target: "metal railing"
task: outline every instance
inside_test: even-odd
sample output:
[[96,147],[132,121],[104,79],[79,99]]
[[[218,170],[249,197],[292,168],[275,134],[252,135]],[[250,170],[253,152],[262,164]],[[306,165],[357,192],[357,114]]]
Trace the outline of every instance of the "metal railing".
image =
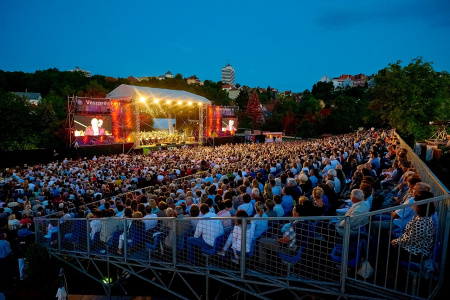
[[[436,294],[442,283],[449,230],[448,226],[449,214],[445,213],[445,218],[438,220],[430,255],[415,263],[400,255],[397,248],[391,246],[392,234],[401,235],[391,215],[399,207],[385,209],[355,216],[260,218],[191,218],[187,217],[128,219],[123,218],[71,219],[41,218],[36,220],[36,240],[47,247],[52,255],[61,258],[66,256],[112,264],[146,279],[141,273],[128,269],[130,265],[150,268],[162,272],[171,270],[177,273],[197,275],[202,274],[208,279],[216,280],[258,297],[265,298],[280,290],[326,294],[353,297],[389,297],[393,296],[422,299],[431,298]],[[160,284],[170,292],[181,298],[198,298],[198,282],[184,278],[179,281],[188,285],[193,295],[186,296],[173,289],[168,289],[162,278]],[[448,195],[420,201],[422,205],[441,207],[450,201]],[[409,210],[417,202],[401,206],[400,210]],[[280,243],[281,239],[287,236],[288,240]],[[425,251],[425,243],[419,251]],[[259,285],[257,290],[250,285]],[[290,238],[295,234],[295,242]]]

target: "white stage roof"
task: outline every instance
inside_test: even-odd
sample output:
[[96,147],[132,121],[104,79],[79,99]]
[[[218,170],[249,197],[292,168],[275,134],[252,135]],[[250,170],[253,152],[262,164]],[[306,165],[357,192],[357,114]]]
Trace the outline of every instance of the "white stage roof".
[[133,97],[137,95],[138,99],[143,96],[148,101],[152,101],[156,99],[160,101],[191,101],[195,103],[211,104],[211,101],[201,96],[195,94],[180,90],[174,90],[154,88],[128,85],[122,84],[107,95],[109,98],[114,99]]

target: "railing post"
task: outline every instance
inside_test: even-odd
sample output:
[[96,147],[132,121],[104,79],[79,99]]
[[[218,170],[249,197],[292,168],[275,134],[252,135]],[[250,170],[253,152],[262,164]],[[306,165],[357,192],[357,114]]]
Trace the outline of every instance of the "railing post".
[[90,232],[89,219],[86,219],[86,227],[87,231],[86,229],[87,239],[87,250],[86,248],[88,256],[90,255]]
[[[439,269],[440,270],[438,284],[438,289],[442,288],[442,285],[444,281],[445,267],[446,261],[446,257],[448,250],[449,238],[450,230],[450,226],[445,226],[445,232],[444,230],[443,240],[441,244],[441,259]],[[445,224],[449,224],[450,222],[450,194],[449,196],[448,194],[446,199],[445,199],[441,201],[445,203],[447,209],[446,212],[446,219],[444,223]],[[444,220],[438,220],[441,222]]]
[[[58,251],[61,252],[61,225],[60,227],[61,223],[61,219],[57,219],[58,224],[57,228],[58,226]],[[51,235],[50,238],[51,240]]]
[[172,242],[171,240],[172,245],[173,253],[172,252],[173,264],[174,268],[176,268],[177,258],[177,221],[178,223],[177,218],[174,218],[172,221],[172,228],[173,232],[172,237]]
[[[124,218],[125,223],[124,230],[124,241],[123,248],[124,258],[126,262],[127,260],[128,242],[128,218]],[[131,223],[131,220],[130,221]]]
[[246,247],[246,239],[247,221],[245,217],[242,221],[241,234],[241,248],[240,267],[241,277],[243,280],[245,271]]
[[350,235],[350,217],[346,215],[345,220],[344,232],[343,241],[342,255],[341,270],[340,278],[341,284],[341,293],[345,295],[345,287],[348,268],[349,243]]

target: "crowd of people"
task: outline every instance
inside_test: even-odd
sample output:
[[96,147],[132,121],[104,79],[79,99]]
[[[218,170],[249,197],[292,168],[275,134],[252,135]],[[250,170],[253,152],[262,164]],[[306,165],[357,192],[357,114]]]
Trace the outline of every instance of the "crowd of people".
[[[213,248],[216,237],[223,236],[226,241],[217,254],[223,256],[230,252],[233,262],[239,262],[244,222],[246,234],[246,251],[250,253],[253,240],[259,239],[257,248],[260,272],[269,272],[272,261],[266,255],[280,252],[293,256],[310,236],[304,233],[314,231],[312,222],[288,221],[271,221],[263,218],[330,216],[350,216],[350,236],[358,235],[371,220],[372,235],[390,240],[392,249],[399,249],[401,259],[417,262],[428,259],[432,252],[438,220],[433,203],[404,208],[402,205],[434,197],[429,186],[423,182],[397,141],[389,132],[372,130],[322,139],[256,144],[240,144],[211,147],[182,148],[151,152],[146,155],[124,155],[104,156],[74,160],[68,159],[45,164],[5,170],[1,173],[0,226],[5,234],[0,235],[0,263],[11,253],[6,236],[16,237],[33,236],[33,232],[38,229],[35,220],[50,214],[60,219],[88,218],[92,242],[96,239],[102,254],[114,238],[118,255],[123,255],[125,245],[142,243],[146,232],[156,233],[165,229],[168,233],[163,242],[167,248],[172,246],[172,240],[177,238],[177,245],[184,234],[191,233],[187,240],[188,261],[194,265],[197,249]],[[345,229],[345,220],[325,222],[320,223],[337,244],[342,239]],[[374,218],[356,216],[390,206],[399,206],[392,215],[380,215]],[[61,235],[69,241],[86,231],[86,221],[78,234],[72,225]],[[49,221],[43,230],[47,240],[61,227]],[[157,222],[162,217],[185,219],[175,231],[171,223]],[[123,217],[130,218],[131,222],[121,222]],[[228,217],[210,221],[210,217]],[[267,235],[268,228],[274,234]],[[389,259],[398,258],[391,254]]]
[[155,130],[151,131],[142,131],[136,134],[140,141],[141,145],[164,144],[172,144],[181,142],[185,142],[187,140],[187,136],[183,133],[182,134],[175,132],[172,133],[167,130]]

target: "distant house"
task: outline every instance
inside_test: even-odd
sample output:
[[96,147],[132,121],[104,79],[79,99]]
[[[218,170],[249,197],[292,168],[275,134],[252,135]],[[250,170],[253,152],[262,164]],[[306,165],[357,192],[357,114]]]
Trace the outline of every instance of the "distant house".
[[192,84],[204,85],[204,82],[199,79],[196,75],[192,75],[194,76],[191,76],[187,78],[186,79],[187,84],[191,85]]
[[240,92],[241,91],[232,85],[230,84],[223,84],[221,89],[227,91],[228,95],[229,98],[233,100],[237,98]]
[[87,77],[91,77],[91,72],[80,68],[77,65],[76,68],[72,70],[69,70],[69,72],[80,72],[85,73],[83,74]]
[[167,72],[166,72],[164,76],[167,78],[173,78],[174,77],[172,73],[169,71]]
[[318,81],[320,82],[324,82],[329,83],[327,82],[332,82],[333,78],[329,77],[325,75]]
[[289,90],[290,91],[285,91],[281,94],[283,94],[283,96],[287,97],[291,96],[292,92]]
[[373,78],[376,78],[372,75],[373,76],[368,76],[367,80],[368,86],[368,88],[373,88],[375,85],[375,79]]
[[353,78],[353,87],[364,87],[365,83],[366,83],[367,79],[366,75],[362,74],[354,75]]
[[30,103],[34,105],[38,105],[42,100],[41,94],[40,93],[24,92],[11,92],[14,94],[20,97],[25,97]]
[[332,81],[335,89],[337,88],[341,88],[341,89],[354,86],[353,85],[353,76],[351,75],[346,75],[344,74],[337,78],[333,78]]

